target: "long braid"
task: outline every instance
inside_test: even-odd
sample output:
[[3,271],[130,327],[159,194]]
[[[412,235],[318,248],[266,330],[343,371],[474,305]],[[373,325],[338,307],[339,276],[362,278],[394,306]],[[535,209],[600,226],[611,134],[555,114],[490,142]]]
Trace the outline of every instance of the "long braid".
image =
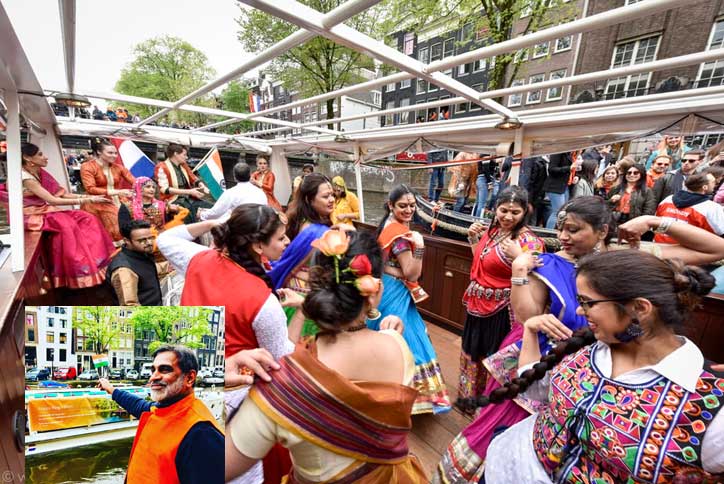
[[467,410],[473,411],[478,407],[483,407],[491,403],[495,404],[515,398],[521,393],[525,392],[533,383],[543,378],[547,372],[560,363],[565,356],[575,353],[582,348],[595,342],[595,338],[590,328],[584,328],[575,332],[573,336],[555,346],[550,353],[542,357],[540,361],[524,372],[517,378],[492,391],[490,395],[483,395],[471,398],[461,398],[457,399],[457,405]]

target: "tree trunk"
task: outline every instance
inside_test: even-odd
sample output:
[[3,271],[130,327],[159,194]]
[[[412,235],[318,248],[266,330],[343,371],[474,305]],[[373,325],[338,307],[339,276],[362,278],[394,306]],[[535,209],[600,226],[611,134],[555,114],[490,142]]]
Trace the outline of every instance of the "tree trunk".
[[[334,98],[330,99],[326,99],[326,106],[327,110],[326,115],[326,119],[333,119],[334,117]],[[327,126],[328,129],[333,130],[334,128],[334,124],[330,122]]]

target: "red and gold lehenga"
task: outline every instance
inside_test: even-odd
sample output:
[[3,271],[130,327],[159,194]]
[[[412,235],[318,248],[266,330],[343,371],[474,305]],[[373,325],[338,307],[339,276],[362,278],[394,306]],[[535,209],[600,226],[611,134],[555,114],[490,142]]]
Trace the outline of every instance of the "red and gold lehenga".
[[[488,373],[482,363],[483,359],[497,352],[503,340],[510,331],[514,323],[510,309],[510,282],[512,261],[504,253],[500,246],[501,234],[497,227],[484,233],[476,248],[471,269],[469,285],[463,296],[463,303],[466,307],[467,314],[464,326],[460,359],[460,377],[458,391],[459,398],[469,398],[482,395],[488,378]],[[543,241],[526,227],[519,233],[517,241],[523,251],[536,252],[543,252],[545,248]],[[507,234],[503,234],[501,238],[507,238]]]
[[[321,363],[316,357],[316,345],[312,339],[307,343],[300,343],[294,353],[281,359],[281,369],[275,372],[272,382],[257,382],[248,395],[265,419],[271,419],[278,431],[289,434],[349,462],[343,469],[329,478],[311,481],[293,467],[285,482],[289,484],[306,484],[312,482],[323,482],[329,484],[359,483],[364,484],[381,483],[420,484],[429,482],[417,458],[410,455],[407,440],[411,427],[411,410],[417,391],[404,385],[385,382],[351,381]],[[237,447],[243,447],[242,441],[250,437],[241,421],[239,427],[231,429],[231,437]],[[292,447],[292,458],[296,465],[305,465],[304,460],[314,460],[307,451],[297,457]]]
[[[110,260],[114,247],[111,239],[98,218],[82,210],[67,210],[50,205],[27,190],[23,190],[23,209],[26,231],[42,231],[48,234],[43,241],[44,258],[53,287],[85,288],[95,286],[103,283],[107,266]],[[46,191],[59,198],[66,192],[49,173],[41,168],[37,177],[23,170],[23,179],[35,178]],[[0,190],[0,198],[7,200],[7,193],[3,186]]]

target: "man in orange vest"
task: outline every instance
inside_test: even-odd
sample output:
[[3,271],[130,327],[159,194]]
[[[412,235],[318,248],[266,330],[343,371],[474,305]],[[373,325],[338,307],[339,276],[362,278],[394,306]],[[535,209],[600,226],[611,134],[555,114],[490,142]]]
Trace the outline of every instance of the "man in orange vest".
[[113,400],[135,417],[140,420],[131,451],[126,482],[134,484],[190,484],[223,482],[224,462],[224,435],[208,407],[194,396],[194,386],[199,366],[196,356],[188,348],[178,345],[163,345],[153,353],[153,372],[149,380],[152,402],[114,387],[104,378],[99,379],[99,387],[111,394]]

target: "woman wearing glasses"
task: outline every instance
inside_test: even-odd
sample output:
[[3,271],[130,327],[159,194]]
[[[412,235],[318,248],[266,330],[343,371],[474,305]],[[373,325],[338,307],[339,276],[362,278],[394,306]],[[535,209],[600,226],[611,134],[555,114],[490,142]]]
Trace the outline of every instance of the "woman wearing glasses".
[[637,163],[627,169],[624,175],[624,181],[608,193],[608,199],[613,209],[614,217],[618,223],[624,223],[629,220],[637,217],[641,215],[653,215],[656,211],[657,204],[653,191],[647,187],[646,180],[646,173],[643,165]]
[[[576,336],[552,314],[537,316],[526,321],[515,388],[508,387],[491,396],[490,401],[516,396],[520,390],[543,404],[542,411],[507,429],[490,443],[484,479],[487,484],[514,482],[672,482],[721,483],[724,473],[724,374],[713,369],[692,341],[675,334],[674,328],[683,325],[700,297],[706,295],[713,287],[713,278],[702,269],[637,251],[629,250],[590,256],[582,260],[577,271],[578,315],[586,317],[589,327]],[[554,340],[567,339],[541,360],[538,335],[542,332]],[[635,277],[620,278],[632,268],[636,268]]]
[[[516,318],[522,322],[544,314],[555,318],[571,332],[588,326],[585,317],[577,312],[578,305],[575,272],[579,259],[590,254],[606,252],[613,232],[614,223],[606,203],[599,197],[581,197],[566,204],[558,214],[558,236],[562,249],[555,254],[542,254],[536,257],[529,253],[523,253],[513,261],[511,284],[511,305]],[[482,409],[475,420],[458,435],[449,446],[438,468],[440,481],[452,483],[479,482],[485,466],[488,447],[498,428],[511,426],[541,410],[541,403],[522,394]],[[620,227],[620,235],[635,244],[646,231],[653,230],[665,233],[676,239],[679,245],[654,247],[657,256],[664,258],[680,258],[690,264],[703,264],[724,258],[724,241],[714,235],[682,223],[672,223],[671,219],[643,215]],[[502,350],[484,361],[491,374],[485,394],[490,395],[503,384],[516,378],[523,332],[511,333],[501,345]],[[540,354],[545,355],[552,349],[552,343],[545,331],[538,335]],[[479,399],[467,399],[460,404],[473,409],[478,406]],[[618,275],[620,279],[638,274],[629,268]]]

